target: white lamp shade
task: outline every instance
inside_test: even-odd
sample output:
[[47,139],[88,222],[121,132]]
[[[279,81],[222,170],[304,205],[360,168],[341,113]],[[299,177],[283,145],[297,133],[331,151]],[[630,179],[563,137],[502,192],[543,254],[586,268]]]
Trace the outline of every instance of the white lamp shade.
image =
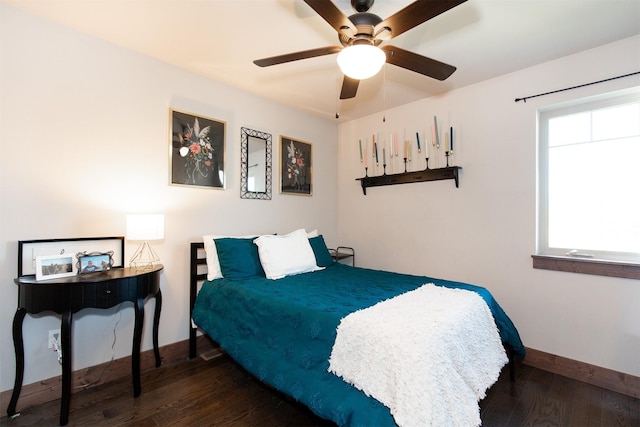
[[133,215],[127,215],[127,223],[126,236],[128,240],[138,240],[142,241],[161,240],[164,238],[164,215],[160,214],[135,214]]
[[386,56],[384,52],[376,46],[362,44],[349,46],[341,50],[337,57],[338,64],[342,72],[348,77],[359,80],[363,80],[372,77],[378,73],[386,61]]

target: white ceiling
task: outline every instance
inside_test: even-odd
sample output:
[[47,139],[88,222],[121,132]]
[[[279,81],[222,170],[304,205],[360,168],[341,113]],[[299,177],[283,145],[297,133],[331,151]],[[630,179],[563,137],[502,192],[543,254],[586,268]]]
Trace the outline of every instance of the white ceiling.
[[[339,112],[341,121],[360,117],[430,96],[634,35],[640,34],[640,0],[470,0],[385,43],[418,53],[459,67],[450,78],[442,82],[387,64],[378,75],[360,83],[357,96],[350,100],[338,101],[342,77],[333,55],[262,68],[251,63],[255,59],[303,50],[339,44],[335,31],[302,0],[0,0],[32,13],[193,72],[291,106],[332,118]],[[377,0],[371,11],[384,19],[406,6],[412,0]],[[334,0],[335,4],[347,15],[353,14],[349,0]]]

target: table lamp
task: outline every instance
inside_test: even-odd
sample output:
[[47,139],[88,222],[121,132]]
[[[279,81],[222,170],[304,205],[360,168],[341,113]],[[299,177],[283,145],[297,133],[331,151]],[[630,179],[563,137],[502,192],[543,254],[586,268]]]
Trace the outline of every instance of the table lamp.
[[154,264],[159,262],[159,257],[151,247],[149,241],[164,239],[164,215],[160,214],[136,214],[132,215],[127,215],[127,221],[126,234],[127,240],[134,241],[143,241],[131,258],[129,263],[130,267],[146,269],[152,268]]

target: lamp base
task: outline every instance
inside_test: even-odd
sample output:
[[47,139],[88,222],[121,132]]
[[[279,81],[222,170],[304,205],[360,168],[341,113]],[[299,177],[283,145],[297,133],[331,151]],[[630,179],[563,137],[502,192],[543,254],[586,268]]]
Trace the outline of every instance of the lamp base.
[[144,241],[138,248],[130,260],[129,265],[130,267],[138,269],[152,269],[154,264],[159,262],[159,257],[151,247],[147,241]]

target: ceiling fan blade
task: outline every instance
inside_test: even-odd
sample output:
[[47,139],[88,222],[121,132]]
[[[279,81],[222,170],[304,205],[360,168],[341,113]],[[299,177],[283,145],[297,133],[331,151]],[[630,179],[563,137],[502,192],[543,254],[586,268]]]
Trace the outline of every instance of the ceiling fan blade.
[[337,53],[341,51],[343,47],[335,46],[328,46],[326,47],[318,48],[286,54],[254,60],[253,63],[261,67],[265,67],[299,60],[322,56]]
[[340,95],[340,99],[346,99],[355,98],[359,84],[359,80],[351,78],[345,75],[343,81],[343,83]]
[[340,32],[347,28],[351,30],[354,34],[358,32],[355,27],[348,17],[341,12],[330,0],[304,0],[307,4],[337,31]]
[[383,21],[376,25],[374,33],[375,34],[381,31],[386,27],[391,29],[391,38],[398,36],[404,32],[413,28],[430,19],[463,3],[468,0],[417,0]]
[[386,62],[433,78],[442,81],[448,78],[456,69],[455,67],[427,57],[405,50],[392,46],[386,46],[380,47],[385,53],[387,58]]

